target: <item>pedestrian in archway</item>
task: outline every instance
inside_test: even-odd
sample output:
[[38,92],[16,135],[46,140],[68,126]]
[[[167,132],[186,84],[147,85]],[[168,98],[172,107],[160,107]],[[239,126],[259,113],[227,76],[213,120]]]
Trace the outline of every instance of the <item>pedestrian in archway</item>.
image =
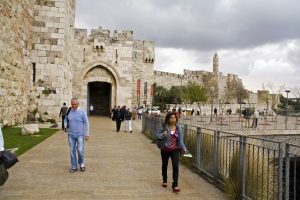
[[161,129],[157,131],[156,136],[158,139],[163,140],[163,145],[161,148],[162,170],[162,175],[163,181],[162,185],[163,187],[167,187],[167,173],[169,156],[171,158],[173,171],[173,181],[172,186],[173,192],[177,192],[176,193],[180,192],[180,190],[178,186],[179,164],[179,160],[180,154],[181,152],[185,153],[188,152],[183,142],[183,135],[181,127],[177,124],[178,120],[178,119],[175,112],[171,112],[166,115],[166,117],[163,126]]
[[94,108],[92,104],[90,106],[90,114],[92,117],[93,113]]

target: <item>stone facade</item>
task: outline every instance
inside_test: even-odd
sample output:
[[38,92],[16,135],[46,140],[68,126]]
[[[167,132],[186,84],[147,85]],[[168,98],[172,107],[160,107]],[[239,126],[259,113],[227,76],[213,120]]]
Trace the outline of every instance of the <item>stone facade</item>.
[[[133,31],[116,31],[111,35],[109,30],[104,29],[100,28],[91,30],[91,35],[87,36],[87,30],[83,29],[75,29],[75,46],[73,51],[74,55],[73,74],[73,95],[79,98],[81,102],[81,106],[86,109],[91,103],[97,111],[99,107],[103,110],[103,104],[107,105],[105,111],[99,111],[102,114],[106,114],[113,105],[125,105],[130,108],[137,106],[142,102],[150,103],[150,87],[147,87],[147,94],[140,96],[140,102],[137,96],[137,84],[138,80],[143,83],[147,82],[149,86],[153,84],[154,47],[154,43],[149,41],[133,40]],[[91,95],[92,88],[87,85],[96,82],[108,83],[111,93],[108,97],[108,102],[99,100],[99,98],[105,98],[100,96]],[[140,90],[144,90],[144,84],[141,84]]]
[[31,105],[37,105],[38,110],[41,114],[46,112],[51,115],[56,116],[62,103],[68,101],[72,95],[72,51],[74,44],[74,29],[75,7],[75,0],[53,0],[49,1],[43,0],[36,0],[34,7],[33,31],[32,35],[33,39],[33,46],[30,57],[32,63],[31,74],[31,95],[30,97]]
[[26,119],[29,102],[30,88],[30,76],[31,62],[29,58],[32,47],[32,39],[34,8],[32,0],[20,0],[16,1],[6,0],[1,0],[0,3],[0,75],[0,121],[5,125],[21,124]]
[[[101,29],[93,29],[89,36],[86,29],[78,29],[74,28],[75,10],[75,0],[20,0],[16,1],[2,0],[0,4],[0,23],[2,28],[0,32],[0,65],[0,121],[5,125],[23,124],[29,117],[42,116],[46,114],[57,120],[60,108],[64,102],[69,103],[71,98],[76,96],[79,100],[81,108],[88,110],[89,105],[95,102],[94,109],[100,114],[108,114],[110,108],[115,105],[125,105],[133,107],[143,104],[149,104],[151,100],[150,95],[150,87],[153,83],[153,68],[155,59],[154,42],[138,40],[134,40],[132,31],[114,31],[111,35],[109,30]],[[140,88],[136,87],[140,82]]]

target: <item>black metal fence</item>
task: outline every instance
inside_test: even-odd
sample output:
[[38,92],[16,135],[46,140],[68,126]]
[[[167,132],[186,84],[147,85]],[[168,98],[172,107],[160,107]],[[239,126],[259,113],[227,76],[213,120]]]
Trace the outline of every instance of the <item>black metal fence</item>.
[[[184,135],[184,141],[187,147],[193,156],[192,167],[215,184],[227,191],[232,195],[232,199],[300,199],[300,146],[296,145],[254,136],[247,136],[209,128],[185,124],[181,124]],[[154,140],[154,134],[161,126],[162,118],[154,118],[150,116],[143,116],[142,132]]]

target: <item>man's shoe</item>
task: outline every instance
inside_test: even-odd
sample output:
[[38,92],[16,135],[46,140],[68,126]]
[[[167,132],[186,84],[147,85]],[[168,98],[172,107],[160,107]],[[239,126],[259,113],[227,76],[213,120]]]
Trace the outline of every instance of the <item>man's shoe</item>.
[[163,185],[161,186],[166,188],[167,186],[167,182],[163,182],[162,184]]
[[85,166],[81,167],[80,166],[80,171],[83,172],[85,171]]
[[132,131],[129,132],[132,133]]
[[73,173],[77,171],[77,169],[72,169],[72,168],[68,171],[72,173]]

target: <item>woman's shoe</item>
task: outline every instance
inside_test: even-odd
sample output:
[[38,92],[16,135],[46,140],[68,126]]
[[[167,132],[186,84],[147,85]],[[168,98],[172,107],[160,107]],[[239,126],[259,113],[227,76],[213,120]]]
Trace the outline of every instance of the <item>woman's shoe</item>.
[[167,182],[163,182],[162,184],[163,185],[161,186],[166,188],[167,186]]
[[172,187],[174,193],[179,193],[180,191],[179,187]]

